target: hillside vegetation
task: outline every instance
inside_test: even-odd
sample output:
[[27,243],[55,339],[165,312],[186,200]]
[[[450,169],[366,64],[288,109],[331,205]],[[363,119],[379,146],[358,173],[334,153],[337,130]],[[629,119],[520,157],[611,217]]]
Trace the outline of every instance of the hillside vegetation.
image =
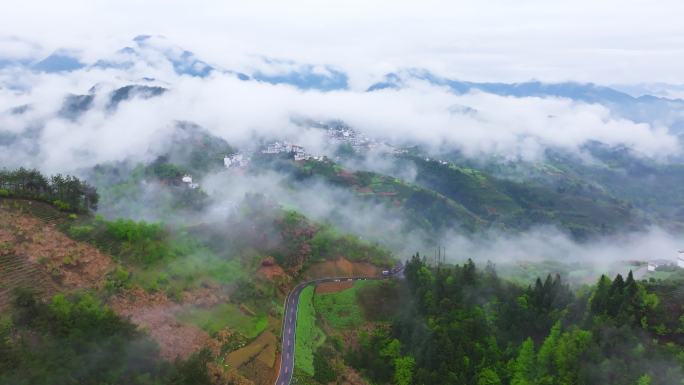
[[588,196],[568,190],[551,188],[542,184],[496,178],[487,172],[412,155],[402,155],[389,160],[397,170],[414,168],[416,172],[415,180],[410,182],[371,171],[348,171],[331,160],[296,163],[279,158],[261,159],[259,165],[290,173],[300,182],[318,178],[332,185],[352,190],[359,199],[385,205],[391,210],[399,210],[409,225],[403,230],[407,232],[417,227],[431,233],[453,228],[472,233],[492,227],[512,231],[520,231],[541,225],[553,225],[566,231],[576,239],[586,239],[625,230],[635,230],[643,227],[646,222],[627,201],[621,201],[606,193]]
[[548,277],[528,287],[522,287],[499,278],[492,265],[480,270],[471,262],[461,265],[432,268],[415,255],[406,267],[408,306],[399,309],[389,328],[379,328],[363,335],[359,348],[351,348],[348,357],[350,363],[378,383],[415,384],[438,383],[489,384],[675,384],[684,377],[684,318],[681,296],[671,295],[674,283],[636,282],[631,273],[625,278],[618,274],[613,280],[603,275],[593,288],[574,293],[557,277]]

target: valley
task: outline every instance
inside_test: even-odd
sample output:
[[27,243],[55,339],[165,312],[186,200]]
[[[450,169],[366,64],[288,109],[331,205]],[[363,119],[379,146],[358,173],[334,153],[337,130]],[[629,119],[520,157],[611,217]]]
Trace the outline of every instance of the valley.
[[540,1],[478,3],[470,0],[417,2],[251,2],[123,0],[51,2],[24,0],[0,11],[0,385],[684,385],[684,86],[680,77],[684,58],[683,3],[674,0],[553,3]]

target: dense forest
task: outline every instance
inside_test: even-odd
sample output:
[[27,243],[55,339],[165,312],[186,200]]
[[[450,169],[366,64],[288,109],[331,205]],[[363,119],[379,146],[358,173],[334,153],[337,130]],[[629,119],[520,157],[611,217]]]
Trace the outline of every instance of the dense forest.
[[471,260],[462,265],[431,267],[416,254],[408,263],[405,270],[406,283],[403,287],[406,302],[390,325],[361,335],[359,348],[350,350],[346,359],[375,383],[416,384],[530,385],[649,384],[676,385],[684,381],[684,308],[682,299],[682,282],[635,281],[631,272],[626,278],[618,274],[613,280],[603,275],[592,289],[585,288],[575,292],[557,276],[538,281],[525,289],[498,277],[493,264],[479,270]]
[[99,197],[96,190],[87,183],[73,176],[57,174],[49,177],[45,176],[35,169],[20,168],[12,171],[0,170],[0,197],[28,198],[47,202],[52,204],[64,211],[86,212],[97,208]]

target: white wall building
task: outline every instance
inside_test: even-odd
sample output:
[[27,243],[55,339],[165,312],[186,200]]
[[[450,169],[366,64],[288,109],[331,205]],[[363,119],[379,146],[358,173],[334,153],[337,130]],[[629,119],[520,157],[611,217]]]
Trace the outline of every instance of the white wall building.
[[648,271],[654,271],[658,268],[664,266],[669,266],[674,264],[671,260],[661,259],[655,259],[657,260],[652,260],[648,262],[648,268],[647,266]]
[[199,188],[199,184],[197,183],[193,183],[193,180],[191,175],[187,175],[187,174],[182,177],[182,182],[187,184],[188,187],[192,189],[196,189]]
[[678,253],[677,266],[681,268],[684,268],[684,250],[680,250]]
[[249,159],[242,154],[241,153],[237,153],[237,154],[230,155],[224,157],[224,165],[226,168],[243,167],[247,166],[248,162]]

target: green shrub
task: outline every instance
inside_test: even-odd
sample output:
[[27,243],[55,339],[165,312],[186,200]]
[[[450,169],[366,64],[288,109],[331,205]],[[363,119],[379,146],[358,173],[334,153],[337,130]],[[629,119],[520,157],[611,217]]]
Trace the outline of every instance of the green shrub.
[[76,226],[71,226],[68,231],[69,235],[70,235],[75,238],[79,239],[83,239],[88,237],[92,235],[95,229],[94,226],[88,225],[74,225]]
[[5,189],[0,189],[0,197],[9,197],[11,195],[9,190]]
[[54,200],[52,203],[55,207],[61,211],[70,211],[72,210],[71,206],[67,203],[60,200]]
[[131,274],[126,270],[120,266],[117,266],[114,271],[109,273],[105,282],[105,288],[111,293],[117,293],[130,286],[130,282]]
[[325,357],[321,354],[317,353],[314,357],[313,363],[315,372],[314,377],[317,381],[323,384],[327,384],[331,382],[334,382],[337,377],[337,374],[332,366],[331,366],[329,358]]

